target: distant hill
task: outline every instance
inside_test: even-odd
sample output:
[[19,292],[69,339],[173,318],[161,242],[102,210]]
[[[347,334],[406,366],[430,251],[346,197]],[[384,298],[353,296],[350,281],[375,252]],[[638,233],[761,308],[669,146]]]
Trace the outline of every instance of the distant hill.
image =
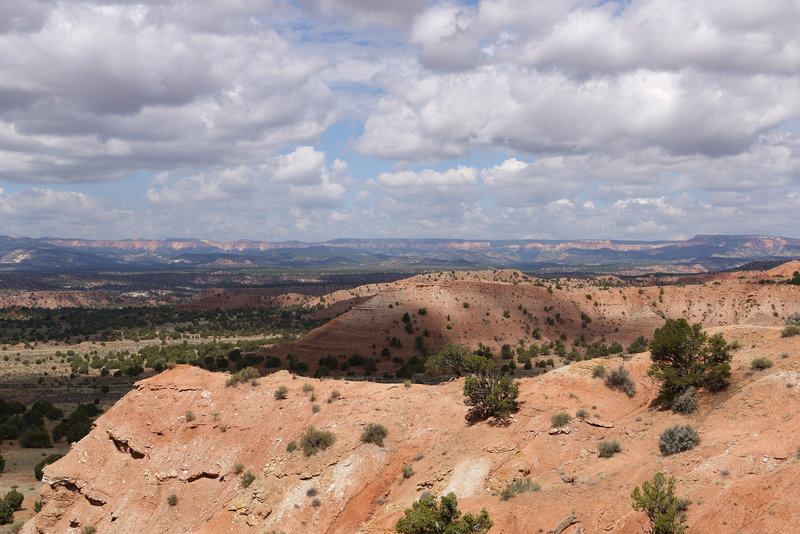
[[88,240],[45,237],[40,239],[0,236],[0,272],[53,272],[81,270],[105,270],[283,268],[319,267],[333,269],[367,267],[371,268],[426,267],[513,267],[535,272],[612,272],[622,274],[638,274],[650,272],[705,272],[732,269],[749,262],[766,262],[800,258],[800,239],[771,236],[700,235],[684,241],[544,240],[386,239],[339,239],[321,243],[306,243],[294,241],[270,242],[243,240],[225,242],[195,239],[164,239]]

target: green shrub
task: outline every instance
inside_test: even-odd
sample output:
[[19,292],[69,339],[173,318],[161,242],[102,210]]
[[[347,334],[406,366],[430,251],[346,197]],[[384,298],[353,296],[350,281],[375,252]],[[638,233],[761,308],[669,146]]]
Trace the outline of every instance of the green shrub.
[[293,440],[292,440],[287,444],[286,451],[290,453],[296,450],[298,447],[297,441]]
[[612,369],[605,378],[605,383],[609,388],[621,391],[629,397],[633,397],[636,391],[636,387],[627,370],[621,365],[616,369]]
[[9,533],[12,534],[18,534],[25,523],[23,520],[15,520],[9,529]]
[[384,447],[384,439],[387,435],[388,432],[385,426],[377,423],[368,423],[365,428],[360,437],[360,440],[365,443],[374,443],[380,447]]
[[700,440],[699,434],[694,428],[689,425],[682,426],[680,425],[675,425],[664,430],[660,436],[659,446],[662,454],[666,456],[682,452],[693,449],[699,444]]
[[405,465],[402,469],[402,474],[404,479],[407,479],[412,477],[415,473],[412,466],[410,465]]
[[18,486],[14,485],[15,486],[11,486],[11,490],[4,495],[3,501],[13,509],[11,510],[17,511],[21,509],[24,498],[23,494],[17,490]]
[[240,463],[236,463],[238,464],[235,464],[233,470],[234,474],[238,475],[242,473],[244,469],[244,464]]
[[676,397],[672,403],[672,408],[673,412],[687,415],[692,413],[697,410],[698,397],[695,388],[690,386],[682,393]]
[[640,489],[637,485],[631,495],[633,500],[632,507],[638,511],[644,511],[651,523],[650,533],[655,534],[682,534],[687,530],[686,521],[686,514],[682,512],[687,503],[676,497],[674,493],[675,479],[674,475],[668,478],[661,472],[657,472],[653,477],[652,481],[645,481]]
[[87,403],[79,405],[68,417],[57,424],[53,430],[52,435],[53,441],[58,442],[62,437],[66,437],[68,442],[73,443],[80,440],[91,431],[92,420],[102,412],[96,405]]
[[567,424],[572,420],[572,416],[566,412],[562,411],[551,416],[551,424],[553,428],[561,427]]
[[800,327],[800,312],[795,312],[788,316],[788,317],[786,321],[786,325],[789,326],[796,326]]
[[468,371],[468,361],[474,352],[468,347],[454,343],[447,343],[437,352],[428,356],[424,364],[425,370],[428,374],[435,375],[442,373],[450,373],[460,377]]
[[172,493],[166,499],[169,506],[173,507],[177,505],[178,501],[178,498],[176,494]]
[[457,506],[457,499],[455,494],[451,492],[441,498],[441,504],[437,503],[437,498],[432,495],[424,495],[417,501],[413,503],[412,508],[404,510],[404,517],[400,518],[395,525],[396,532],[403,534],[454,534],[461,533],[486,534],[493,525],[487,511],[483,509],[477,517],[469,513],[462,516]]
[[769,368],[773,366],[773,362],[769,358],[763,357],[759,357],[751,360],[751,370],[764,370]]
[[37,500],[34,501],[33,509],[34,513],[38,514],[41,511],[42,507],[42,501],[37,499]]
[[332,432],[324,430],[316,430],[313,426],[308,428],[301,438],[300,444],[303,450],[304,456],[310,456],[319,452],[319,450],[324,450],[331,446],[335,441],[335,437]]
[[609,458],[622,451],[621,445],[618,441],[614,440],[608,441],[603,441],[598,444],[598,456],[601,458]]
[[604,365],[598,363],[593,367],[592,372],[592,377],[595,378],[604,378],[606,375],[606,369]]
[[506,374],[499,378],[493,374],[494,363],[487,358],[475,355],[474,358],[480,360],[477,365],[475,374],[466,377],[463,389],[465,404],[470,407],[467,418],[471,421],[483,420],[492,417],[500,420],[507,420],[518,408],[517,398],[519,394],[519,385],[513,378]]
[[321,407],[318,403],[314,403],[311,408],[313,413],[317,413],[320,412],[321,408]]
[[648,340],[644,336],[640,336],[626,348],[629,354],[635,354],[644,352],[648,350]]
[[81,534],[96,534],[97,530],[96,526],[89,525],[82,527]]
[[256,478],[256,477],[249,469],[243,473],[240,478],[241,482],[243,488],[248,488]]
[[232,386],[242,382],[246,382],[250,381],[253,385],[257,385],[257,380],[260,376],[260,374],[256,368],[252,367],[245,367],[232,375],[226,382],[226,386]]
[[8,504],[3,500],[0,500],[0,525],[3,525],[11,523],[14,521],[14,511],[13,507]]
[[580,409],[576,411],[576,413],[575,417],[580,420],[584,420],[588,418],[590,413],[586,410],[584,409]]
[[185,413],[185,419],[187,422],[191,422],[195,420],[196,418],[195,414],[190,410]]
[[43,426],[30,429],[23,433],[19,440],[20,446],[24,448],[50,448],[52,445],[50,438],[50,436],[47,431]]
[[781,333],[782,337],[786,338],[787,337],[792,337],[800,334],[800,326],[794,325],[789,325],[784,328]]
[[314,387],[312,384],[305,382],[302,387],[302,391],[306,394],[308,394],[314,391]]
[[529,478],[521,478],[523,479],[518,479],[507,485],[501,492],[501,500],[509,500],[518,494],[527,493],[538,492],[541,488],[539,484]]
[[274,390],[273,395],[276,400],[284,400],[288,398],[288,387],[284,385],[281,385]]
[[36,480],[42,480],[43,476],[43,470],[44,466],[49,465],[55,462],[65,455],[58,453],[54,453],[47,456],[35,465],[34,472]]
[[729,346],[720,333],[710,337],[702,330],[700,323],[691,325],[683,318],[675,320],[667,319],[664,325],[656,330],[650,346],[652,364],[648,374],[662,380],[658,401],[668,404],[678,395],[684,392],[689,386],[706,388],[710,391],[721,391],[730,384],[730,362],[732,358]]

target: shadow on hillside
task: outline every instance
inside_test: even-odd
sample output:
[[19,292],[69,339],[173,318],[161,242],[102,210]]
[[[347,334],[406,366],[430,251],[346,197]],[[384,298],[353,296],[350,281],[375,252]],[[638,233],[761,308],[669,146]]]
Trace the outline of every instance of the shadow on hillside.
[[[501,428],[508,427],[513,421],[509,418],[500,418],[485,414],[484,410],[473,408],[469,410],[465,416],[465,420],[469,426],[485,421],[490,427]],[[512,412],[512,414],[519,412],[522,407],[525,403],[524,401],[520,401]]]

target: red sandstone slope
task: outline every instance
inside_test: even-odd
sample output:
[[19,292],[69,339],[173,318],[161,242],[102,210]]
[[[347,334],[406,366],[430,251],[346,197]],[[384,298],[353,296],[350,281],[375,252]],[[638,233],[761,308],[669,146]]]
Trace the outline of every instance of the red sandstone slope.
[[[780,328],[744,326],[721,329],[728,340],[739,339],[743,348],[735,352],[733,385],[725,393],[701,397],[700,410],[689,418],[650,407],[658,386],[646,376],[647,354],[639,355],[626,364],[637,384],[637,394],[631,399],[590,376],[596,361],[578,363],[521,382],[521,409],[508,426],[466,425],[460,380],[437,386],[410,386],[292,378],[286,371],[260,379],[258,385],[224,386],[225,376],[182,366],[145,380],[97,421],[94,430],[63,459],[45,469],[44,510],[23,528],[25,533],[68,532],[84,525],[96,525],[99,532],[309,532],[390,532],[396,519],[424,491],[457,493],[461,510],[476,511],[485,506],[495,523],[492,533],[549,531],[573,511],[579,522],[566,531],[640,533],[644,516],[631,510],[630,490],[659,469],[676,475],[680,495],[690,499],[689,518],[692,532],[795,532],[800,520],[800,503],[794,497],[800,487],[800,463],[793,458],[800,436],[794,417],[800,417],[800,349],[795,338],[780,338]],[[696,425],[702,438],[699,448],[666,458],[658,453],[658,436],[665,427],[678,423]],[[310,425],[330,430],[337,436],[332,448],[309,458],[285,448]],[[515,478],[529,476],[542,485],[542,490],[503,502],[495,493]],[[578,408],[591,412],[588,422],[574,422],[561,433],[550,434],[549,416],[563,409],[574,414]],[[364,425],[373,421],[385,424],[389,432],[384,449],[358,441]],[[597,458],[598,441],[618,439],[624,451],[611,459]],[[776,365],[765,372],[749,373],[749,361],[758,355],[772,358]],[[235,471],[238,462],[258,476],[250,488],[243,488]],[[301,385],[312,383],[321,409],[316,414]],[[272,393],[280,384],[289,387],[289,399],[276,401]],[[403,465],[412,465],[415,474],[406,480],[400,475]],[[165,499],[174,492],[178,504],[171,508]],[[340,399],[325,403],[334,389],[341,393]]]
[[[419,355],[414,349],[416,338],[421,336],[428,351],[435,351],[450,341],[477,348],[479,342],[488,345],[497,354],[504,343],[516,346],[520,339],[527,344],[556,339],[564,333],[569,342],[583,335],[588,340],[618,341],[626,345],[641,334],[650,337],[666,318],[683,318],[709,326],[736,324],[781,325],[789,314],[800,311],[800,287],[781,284],[759,284],[757,276],[746,273],[703,284],[638,287],[616,287],[612,276],[589,280],[561,280],[559,290],[555,282],[545,281],[551,288],[543,287],[541,281],[512,271],[450,272],[416,276],[405,280],[353,290],[350,294],[354,299],[346,303],[352,308],[298,341],[278,347],[271,352],[280,355],[292,354],[305,361],[313,372],[320,357],[341,354],[377,357],[379,371],[394,369],[391,358]],[[408,333],[402,320],[406,312],[412,318],[412,332]],[[397,336],[403,348],[390,347],[389,340]],[[390,348],[390,357],[379,358],[383,348]],[[537,328],[543,339],[538,341],[532,335]]]

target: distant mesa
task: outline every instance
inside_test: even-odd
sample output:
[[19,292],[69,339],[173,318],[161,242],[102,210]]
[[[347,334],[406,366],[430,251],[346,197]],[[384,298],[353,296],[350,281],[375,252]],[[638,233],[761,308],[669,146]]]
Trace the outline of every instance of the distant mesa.
[[38,239],[0,236],[0,272],[58,272],[74,270],[130,270],[208,268],[236,269],[245,268],[300,268],[309,267],[336,268],[366,266],[386,269],[406,266],[416,269],[451,267],[478,267],[517,268],[530,272],[557,274],[571,272],[630,274],[655,273],[698,273],[728,270],[749,262],[799,259],[800,255],[800,239],[755,235],[699,235],[684,241],[546,240],[521,239],[511,240],[419,239],[340,239],[324,242],[305,243],[297,241],[269,242],[249,240],[221,241],[176,238],[162,239],[89,240],[48,237]]

